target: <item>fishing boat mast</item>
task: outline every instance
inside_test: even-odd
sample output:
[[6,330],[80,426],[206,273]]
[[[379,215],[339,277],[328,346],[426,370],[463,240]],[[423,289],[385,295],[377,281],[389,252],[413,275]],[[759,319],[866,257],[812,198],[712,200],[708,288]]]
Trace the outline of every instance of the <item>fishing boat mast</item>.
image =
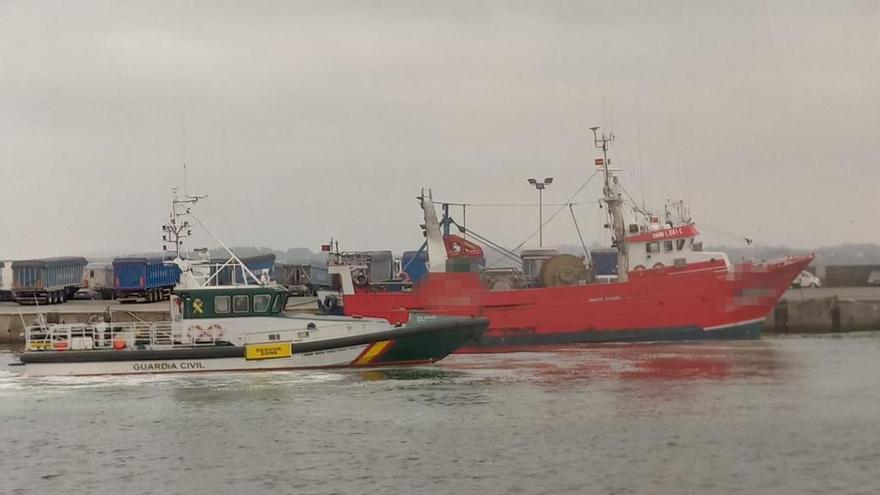
[[626,233],[626,226],[623,211],[623,195],[619,184],[618,177],[614,174],[614,170],[609,167],[610,161],[607,156],[609,144],[614,141],[614,135],[602,133],[601,138],[598,132],[599,126],[591,127],[594,135],[594,143],[597,148],[602,150],[603,155],[602,159],[597,159],[596,164],[601,165],[604,177],[603,196],[602,200],[607,206],[611,224],[607,225],[612,231],[612,246],[618,250],[617,274],[619,282],[624,282],[628,280],[628,262],[627,245],[625,241]]
[[433,202],[432,193],[430,189],[426,193],[423,188],[418,198],[422,206],[424,217],[424,228],[426,240],[426,247],[428,255],[429,272],[446,272],[446,267],[447,255],[440,223],[437,217]]

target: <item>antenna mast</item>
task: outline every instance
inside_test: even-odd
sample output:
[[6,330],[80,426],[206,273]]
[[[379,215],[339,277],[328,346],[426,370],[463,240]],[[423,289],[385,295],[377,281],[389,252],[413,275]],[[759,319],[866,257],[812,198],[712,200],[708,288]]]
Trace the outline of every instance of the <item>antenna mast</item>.
[[603,196],[602,201],[607,204],[611,224],[606,226],[612,229],[613,237],[612,246],[618,250],[618,282],[628,281],[628,265],[627,246],[625,241],[626,233],[626,227],[623,212],[623,197],[617,177],[610,167],[610,161],[607,156],[610,143],[614,142],[615,136],[611,133],[598,135],[599,126],[591,127],[594,135],[594,143],[597,148],[602,150],[603,156],[601,160],[602,170],[604,175]]
[[[183,217],[186,217],[191,206],[206,195],[184,195],[183,198],[179,197],[177,188],[172,188],[172,205],[169,221],[162,226],[163,234],[162,238],[163,242],[163,251],[173,251],[176,258],[183,259],[182,252],[183,240],[192,235],[191,224]],[[171,249],[168,248],[170,243]]]

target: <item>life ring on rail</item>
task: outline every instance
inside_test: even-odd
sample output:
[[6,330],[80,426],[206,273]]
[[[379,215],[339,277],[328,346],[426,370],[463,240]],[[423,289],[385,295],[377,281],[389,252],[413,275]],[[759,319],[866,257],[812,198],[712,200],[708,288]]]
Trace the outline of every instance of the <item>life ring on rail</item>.
[[369,281],[368,277],[366,275],[362,274],[358,274],[358,275],[354,277],[353,281],[356,286],[363,287],[367,285],[368,285]]
[[403,283],[407,283],[411,282],[411,278],[409,274],[405,271],[401,271],[398,275],[398,276],[401,280]]
[[65,351],[69,349],[69,342],[65,340],[61,341],[53,341],[52,344],[52,349],[56,351]]

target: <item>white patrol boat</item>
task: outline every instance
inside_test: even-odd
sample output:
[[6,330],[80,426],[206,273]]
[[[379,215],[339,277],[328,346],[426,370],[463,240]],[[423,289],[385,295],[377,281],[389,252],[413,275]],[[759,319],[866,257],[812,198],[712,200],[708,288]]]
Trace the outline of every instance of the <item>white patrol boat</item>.
[[[318,315],[287,315],[284,310],[289,294],[285,288],[259,280],[228,248],[231,259],[226,265],[238,265],[256,284],[211,286],[211,279],[200,281],[187,261],[179,259],[179,239],[173,238],[178,247],[177,262],[181,268],[181,281],[170,296],[170,321],[125,323],[105,321],[70,324],[41,322],[25,329],[25,350],[19,357],[25,376],[178,373],[217,371],[243,371],[403,365],[431,363],[443,358],[460,347],[477,341],[489,323],[486,318],[433,316],[415,313],[406,324],[392,325],[385,319]],[[164,229],[172,234],[180,232],[172,212],[172,223]],[[175,197],[174,212],[180,204],[196,202],[188,199],[178,201]],[[187,207],[186,213],[200,223]]]

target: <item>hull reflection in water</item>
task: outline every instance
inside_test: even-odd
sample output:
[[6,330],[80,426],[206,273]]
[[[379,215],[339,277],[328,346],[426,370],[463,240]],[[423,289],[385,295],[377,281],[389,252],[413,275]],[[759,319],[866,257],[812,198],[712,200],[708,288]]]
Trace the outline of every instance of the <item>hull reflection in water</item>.
[[530,352],[469,355],[471,359],[464,359],[454,356],[442,364],[444,368],[463,370],[476,370],[482,368],[496,368],[514,371],[520,370],[532,372],[535,377],[546,383],[585,380],[663,380],[696,379],[722,380],[730,378],[764,376],[771,377],[783,370],[776,352],[769,344],[759,342],[745,343],[728,342],[723,344],[715,343],[671,344],[625,344],[550,346],[532,348]]

